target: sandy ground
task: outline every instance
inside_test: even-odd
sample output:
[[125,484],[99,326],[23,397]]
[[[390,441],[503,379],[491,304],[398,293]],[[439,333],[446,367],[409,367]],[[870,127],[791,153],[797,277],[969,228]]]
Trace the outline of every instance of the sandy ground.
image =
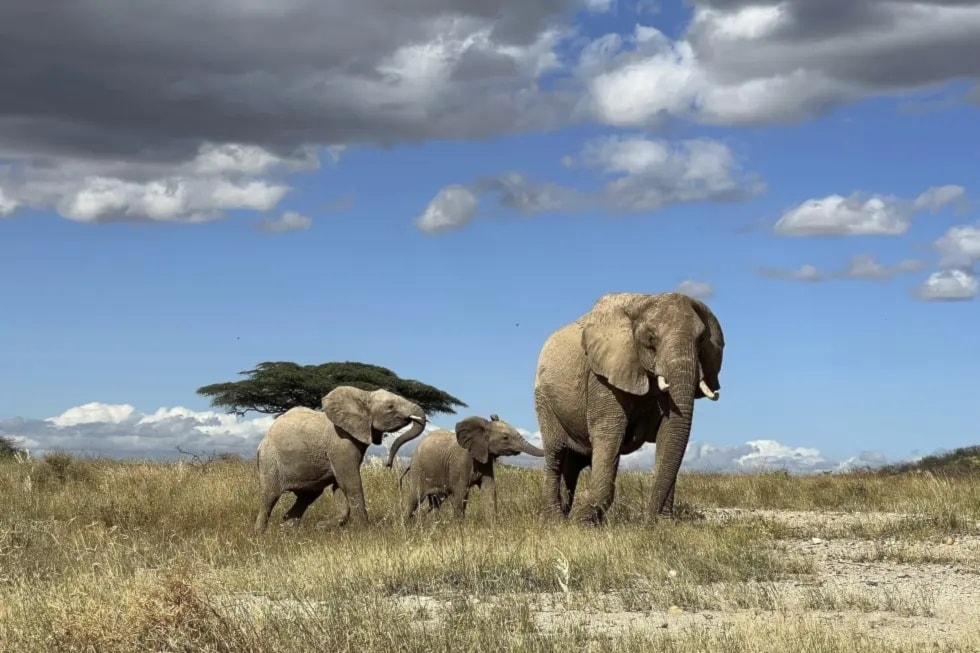
[[[980,640],[980,536],[952,534],[931,540],[898,539],[865,540],[834,536],[852,523],[907,521],[911,516],[892,513],[836,513],[765,510],[720,509],[704,511],[709,521],[761,517],[782,522],[801,537],[772,542],[788,554],[809,557],[816,563],[818,574],[806,578],[770,583],[746,583],[737,589],[719,584],[697,585],[697,593],[704,592],[705,604],[724,606],[734,594],[758,596],[758,608],[633,610],[615,593],[593,598],[562,594],[544,595],[497,596],[484,602],[530,600],[535,622],[543,631],[580,625],[592,632],[612,634],[641,631],[680,632],[686,629],[764,629],[780,623],[823,622],[879,640],[908,645],[911,650],[927,650],[931,643],[954,642],[971,636]],[[449,599],[426,596],[394,597],[395,607],[423,617],[416,622],[422,627],[435,623],[450,603]],[[315,612],[315,605],[250,597],[226,597],[225,606],[249,611]]]

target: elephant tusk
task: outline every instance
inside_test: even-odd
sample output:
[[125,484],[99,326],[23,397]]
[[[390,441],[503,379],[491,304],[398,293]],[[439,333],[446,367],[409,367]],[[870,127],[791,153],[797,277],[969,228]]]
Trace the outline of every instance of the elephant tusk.
[[701,380],[699,387],[703,393],[706,397],[713,401],[718,401],[718,391],[713,391],[709,388],[704,380]]
[[658,387],[661,392],[665,391],[671,386],[662,375],[657,375],[657,381]]
[[408,418],[416,423],[423,424],[425,423],[425,419],[422,417],[412,415]]

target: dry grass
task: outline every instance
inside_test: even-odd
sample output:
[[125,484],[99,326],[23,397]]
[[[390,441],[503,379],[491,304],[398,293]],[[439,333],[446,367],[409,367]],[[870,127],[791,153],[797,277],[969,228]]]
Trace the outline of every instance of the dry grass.
[[[224,461],[205,466],[56,459],[0,466],[0,651],[247,651],[346,650],[368,651],[583,650],[750,651],[905,651],[902,642],[877,641],[818,617],[827,611],[882,612],[925,619],[934,609],[930,598],[864,594],[806,586],[793,601],[779,587],[811,583],[818,571],[815,559],[783,549],[778,542],[793,538],[840,536],[928,541],[955,533],[974,533],[980,516],[980,486],[972,479],[858,476],[797,478],[778,473],[747,476],[685,474],[676,490],[687,515],[676,521],[645,524],[642,517],[652,476],[622,472],[609,525],[596,529],[560,523],[540,517],[541,476],[539,470],[499,470],[500,516],[494,525],[485,518],[480,493],[474,492],[465,522],[455,522],[447,509],[406,527],[397,522],[397,470],[364,469],[370,526],[333,528],[334,504],[326,495],[311,508],[299,528],[279,528],[278,519],[292,499],[284,496],[264,537],[251,534],[257,497],[253,462]],[[855,518],[824,523],[788,523],[757,514],[727,520],[714,508],[852,512]],[[767,613],[768,618],[709,628],[694,622],[678,630],[668,624],[679,607],[681,620],[701,611]],[[980,641],[954,638],[934,650],[972,650]],[[870,510],[903,513],[885,521],[861,516]]]

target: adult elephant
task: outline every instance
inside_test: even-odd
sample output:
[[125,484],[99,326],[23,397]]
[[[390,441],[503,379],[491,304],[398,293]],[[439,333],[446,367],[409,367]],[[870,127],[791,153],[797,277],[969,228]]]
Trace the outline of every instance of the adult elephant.
[[[631,453],[647,442],[656,442],[655,476],[648,507],[650,517],[672,513],[676,477],[689,439],[695,398],[718,399],[724,344],[722,327],[712,311],[701,301],[677,292],[659,294],[611,293],[599,298],[588,313],[550,334],[543,345],[537,365],[534,393],[536,411],[545,451],[546,497],[550,511],[580,521],[601,522],[613,501],[620,456]],[[590,464],[592,469],[588,501],[572,506],[579,472]]]
[[342,501],[339,525],[347,523],[352,511],[356,522],[367,523],[360,470],[366,449],[370,444],[379,445],[385,433],[399,430],[411,424],[412,428],[403,435],[419,436],[426,424],[426,415],[420,406],[399,395],[382,389],[368,391],[351,386],[338,386],[322,398],[322,413],[306,407],[294,407],[277,417],[258,446],[257,465],[261,491],[261,502],[255,524],[256,532],[265,531],[271,513],[282,493],[289,491],[295,493],[296,501],[283,517],[283,521],[299,520],[310,505],[329,487],[339,488]]

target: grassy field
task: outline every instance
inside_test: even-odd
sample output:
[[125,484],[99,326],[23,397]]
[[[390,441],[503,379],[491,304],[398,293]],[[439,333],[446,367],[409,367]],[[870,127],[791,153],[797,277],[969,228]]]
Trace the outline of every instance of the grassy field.
[[944,477],[930,474],[791,476],[779,473],[740,476],[682,473],[676,493],[683,517],[647,525],[641,517],[653,476],[648,473],[621,473],[610,523],[598,529],[560,523],[540,516],[541,471],[511,468],[498,470],[500,516],[495,524],[485,518],[480,491],[473,491],[466,520],[457,523],[447,508],[405,527],[397,522],[397,471],[364,468],[370,526],[335,528],[332,496],[314,503],[299,528],[281,527],[279,519],[293,497],[283,497],[265,536],[252,535],[258,489],[253,462],[125,463],[54,457],[50,461],[0,462],[0,651],[49,651],[455,651],[707,651],[906,651],[917,637],[933,651],[980,651],[979,596],[970,593],[980,582],[980,485],[976,476]]

